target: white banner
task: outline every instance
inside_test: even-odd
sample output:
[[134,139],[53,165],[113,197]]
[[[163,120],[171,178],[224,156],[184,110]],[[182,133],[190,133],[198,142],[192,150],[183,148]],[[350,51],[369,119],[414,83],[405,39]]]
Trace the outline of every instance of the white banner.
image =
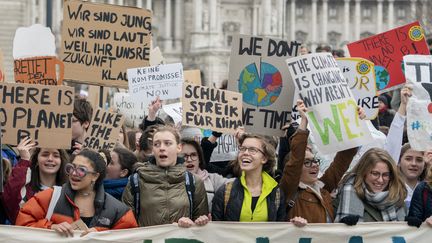
[[369,143],[372,138],[365,122],[359,119],[357,109],[357,103],[354,99],[349,87],[338,66],[336,61],[330,53],[322,53],[318,54],[310,54],[287,59],[287,65],[300,99],[304,101],[305,106],[309,108],[307,114],[312,133],[316,139],[316,144],[322,153],[328,154],[351,148]]
[[420,55],[409,55],[404,57],[404,61],[405,73],[407,81],[413,85],[413,89],[412,96],[409,100],[407,106],[407,129],[408,137],[411,147],[416,150],[423,151],[427,150],[432,147],[432,101],[431,103],[432,95],[432,56]]
[[290,223],[232,223],[212,222],[202,227],[195,226],[187,229],[180,228],[176,225],[166,225],[132,229],[91,233],[80,238],[80,232],[76,232],[74,237],[62,237],[53,231],[28,227],[8,226],[0,225],[0,238],[2,242],[24,243],[31,242],[115,242],[142,243],[199,243],[203,242],[210,243],[217,243],[224,242],[228,243],[239,242],[276,243],[359,243],[429,243],[432,236],[431,226],[424,225],[419,228],[408,226],[405,222],[387,223],[365,223],[354,226],[347,226],[343,224],[311,224],[302,228],[295,227]]

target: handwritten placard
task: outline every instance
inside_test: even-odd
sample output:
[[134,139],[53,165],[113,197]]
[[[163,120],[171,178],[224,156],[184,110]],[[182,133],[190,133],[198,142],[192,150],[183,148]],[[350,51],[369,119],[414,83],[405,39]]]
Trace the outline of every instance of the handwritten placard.
[[87,132],[87,136],[84,140],[84,147],[90,148],[95,150],[104,149],[110,150],[114,149],[116,143],[120,132],[121,127],[124,121],[124,117],[120,114],[103,110],[99,108],[95,110],[93,115],[92,120]]
[[144,101],[138,101],[130,97],[129,93],[119,92],[114,94],[113,102],[113,106],[117,111],[118,113],[122,114],[125,118],[125,124],[130,127],[138,128],[139,125],[143,120],[148,110],[149,103]]
[[368,143],[372,138],[365,122],[359,119],[357,109],[357,103],[352,95],[348,84],[331,53],[321,53],[319,54],[310,54],[292,58],[287,60],[288,69],[293,78],[293,82],[299,93],[299,98],[303,100],[305,105],[308,109],[307,115],[311,128],[313,134],[316,139],[316,143],[320,151],[325,154],[332,153]]
[[197,85],[202,85],[201,76],[201,71],[199,70],[185,70],[184,73],[184,81],[187,82]]
[[291,117],[292,98],[294,93],[294,86],[291,80],[291,77],[286,67],[285,60],[291,57],[296,56],[299,50],[301,43],[294,41],[290,41],[261,37],[242,35],[238,35],[233,38],[230,60],[228,90],[238,92],[243,95],[243,123],[246,131],[266,135],[283,136],[284,132],[281,128],[289,122]]
[[129,69],[127,70],[129,79],[129,91],[132,97],[142,100],[150,101],[155,100],[158,95],[161,100],[180,98],[181,94],[183,79],[183,67],[181,63],[177,63],[171,64]]
[[138,8],[93,3],[77,1],[64,1],[64,7],[62,33],[61,58],[65,65],[65,79],[89,84],[107,86],[113,86],[125,88],[128,86],[126,72],[127,68],[136,67],[148,66],[150,58],[151,22],[151,11]]
[[234,92],[223,90],[202,86],[198,86],[188,83],[183,83],[183,95],[182,100],[183,114],[182,125],[193,126],[225,133],[229,133],[233,134],[238,127],[242,126],[242,98],[241,94]]
[[13,145],[17,145],[21,139],[28,136],[36,142],[38,147],[51,148],[70,148],[72,133],[71,127],[72,123],[74,96],[74,92],[72,87],[58,86],[32,85],[28,84],[0,83],[0,120],[4,143]]
[[384,73],[388,73],[389,76],[388,83],[382,86],[381,92],[388,91],[399,87],[405,83],[405,77],[401,67],[403,56],[411,54],[418,54],[429,55],[429,50],[425,38],[424,30],[417,21],[370,37],[351,43],[347,45],[350,53],[351,57],[361,57],[370,60],[376,65],[382,66],[385,70]]
[[182,121],[182,116],[183,110],[181,101],[177,103],[174,103],[165,105],[162,107],[163,111],[172,118],[176,126],[177,125],[181,125]]
[[[64,74],[64,66],[63,62],[54,56],[40,56],[38,57],[33,57],[21,59],[14,59],[14,75],[16,84],[17,83],[42,84],[47,85],[61,85],[63,80]],[[56,67],[59,66],[59,74],[57,75]]]
[[357,101],[358,106],[362,107],[364,110],[366,115],[366,119],[370,120],[374,119],[378,114],[378,96],[377,87],[375,79],[375,75],[374,64],[366,59],[360,58],[336,58],[337,62],[347,82],[354,97]]

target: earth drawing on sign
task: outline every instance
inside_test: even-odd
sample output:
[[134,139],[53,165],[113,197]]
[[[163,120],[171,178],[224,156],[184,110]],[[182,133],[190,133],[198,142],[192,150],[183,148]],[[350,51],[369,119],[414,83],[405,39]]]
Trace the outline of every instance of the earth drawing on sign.
[[280,94],[282,89],[282,78],[281,74],[277,68],[270,64],[264,62],[260,62],[260,68],[257,67],[256,63],[252,63],[247,65],[242,71],[239,78],[239,91],[243,96],[243,102],[258,107],[263,107],[272,105],[276,101]]

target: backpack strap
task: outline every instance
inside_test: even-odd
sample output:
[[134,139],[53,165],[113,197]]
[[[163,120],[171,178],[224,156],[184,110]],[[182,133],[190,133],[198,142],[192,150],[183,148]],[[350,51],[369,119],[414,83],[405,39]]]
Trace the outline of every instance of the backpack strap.
[[427,187],[425,186],[423,190],[423,208],[426,208],[427,203],[428,191]]
[[233,183],[231,180],[230,182],[226,183],[225,187],[224,196],[224,216],[226,213],[227,205],[229,200],[232,189]]
[[62,186],[54,186],[53,189],[53,193],[50,202],[47,212],[46,216],[45,218],[49,221],[50,221],[54,210],[57,203],[61,195]]
[[138,177],[138,173],[136,172],[135,172],[129,177],[129,181],[131,186],[133,196],[134,208],[134,212],[137,219],[139,218],[140,212],[140,194]]
[[280,194],[280,190],[279,186],[276,190],[275,201],[276,208],[276,212],[278,211],[280,204],[281,192]]
[[287,206],[286,214],[287,213],[288,213],[290,209],[291,209],[295,206],[295,202],[298,197],[299,193],[301,189],[297,189],[297,190],[292,198],[288,201]]
[[193,202],[195,190],[195,178],[194,178],[192,173],[188,171],[186,171],[185,175],[185,179],[186,191],[188,196],[189,204],[189,216],[192,221],[193,218],[193,211],[194,207]]

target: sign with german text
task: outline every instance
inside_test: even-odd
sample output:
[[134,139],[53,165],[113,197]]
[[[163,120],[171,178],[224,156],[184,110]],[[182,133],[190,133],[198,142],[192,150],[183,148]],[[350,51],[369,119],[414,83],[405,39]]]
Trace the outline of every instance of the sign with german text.
[[[426,42],[423,28],[420,25],[418,21],[411,23],[358,41],[347,44],[351,57],[361,57],[372,61],[375,65],[383,67],[382,72],[388,73],[389,77],[390,78],[382,80],[387,83],[379,85],[381,93],[395,89],[399,87],[405,83],[405,77],[402,68],[403,56],[413,54],[429,55],[429,49]],[[387,75],[379,75],[383,77]]]
[[72,122],[74,98],[74,92],[72,87],[60,86],[32,85],[28,84],[0,83],[0,121],[4,142],[6,144],[17,145],[22,138],[29,137],[37,143],[37,147],[66,149],[70,148],[72,137]]
[[120,114],[113,112],[106,111],[99,108],[94,111],[91,124],[88,129],[86,138],[84,140],[84,147],[93,149],[98,150],[102,149],[113,150],[118,139],[120,131],[124,121],[124,117]]
[[183,112],[182,125],[198,127],[215,131],[234,134],[236,129],[242,125],[242,98],[241,94],[235,92],[202,86],[198,86],[185,82],[183,85],[183,93],[182,102]]
[[78,1],[65,1],[64,6],[61,49],[61,58],[65,65],[65,79],[78,82],[102,86],[114,86],[124,88],[128,88],[126,68],[148,66],[150,58],[151,24],[151,11],[139,8],[93,3]]
[[408,55],[404,57],[405,74],[408,81],[412,86],[412,96],[409,98],[407,106],[407,131],[410,144],[413,149],[419,151],[426,151],[432,148],[432,56],[420,55]]
[[228,90],[241,93],[243,98],[243,124],[247,132],[251,132],[264,135],[284,136],[284,132],[281,128],[289,122],[291,117],[292,98],[294,93],[294,86],[291,80],[291,77],[286,67],[285,60],[291,57],[297,56],[301,43],[294,41],[289,41],[263,37],[239,35],[233,38],[230,60]]
[[158,97],[162,100],[180,98],[181,94],[183,79],[183,67],[181,63],[177,63],[173,64],[170,64],[146,67],[135,68],[127,70],[129,79],[129,91],[131,96],[135,99],[150,101],[154,100]]
[[337,58],[336,60],[347,82],[354,97],[357,101],[357,105],[363,108],[366,115],[366,119],[371,120],[375,119],[378,114],[378,95],[377,88],[375,80],[376,76],[375,75],[374,64],[366,59],[360,58]]
[[322,153],[327,154],[366,144],[371,141],[372,138],[365,122],[359,119],[357,108],[357,102],[353,97],[348,84],[331,53],[320,53],[299,56],[286,60],[288,69],[292,76],[294,85],[298,91],[299,97],[304,103],[308,110],[306,114],[317,146]]

